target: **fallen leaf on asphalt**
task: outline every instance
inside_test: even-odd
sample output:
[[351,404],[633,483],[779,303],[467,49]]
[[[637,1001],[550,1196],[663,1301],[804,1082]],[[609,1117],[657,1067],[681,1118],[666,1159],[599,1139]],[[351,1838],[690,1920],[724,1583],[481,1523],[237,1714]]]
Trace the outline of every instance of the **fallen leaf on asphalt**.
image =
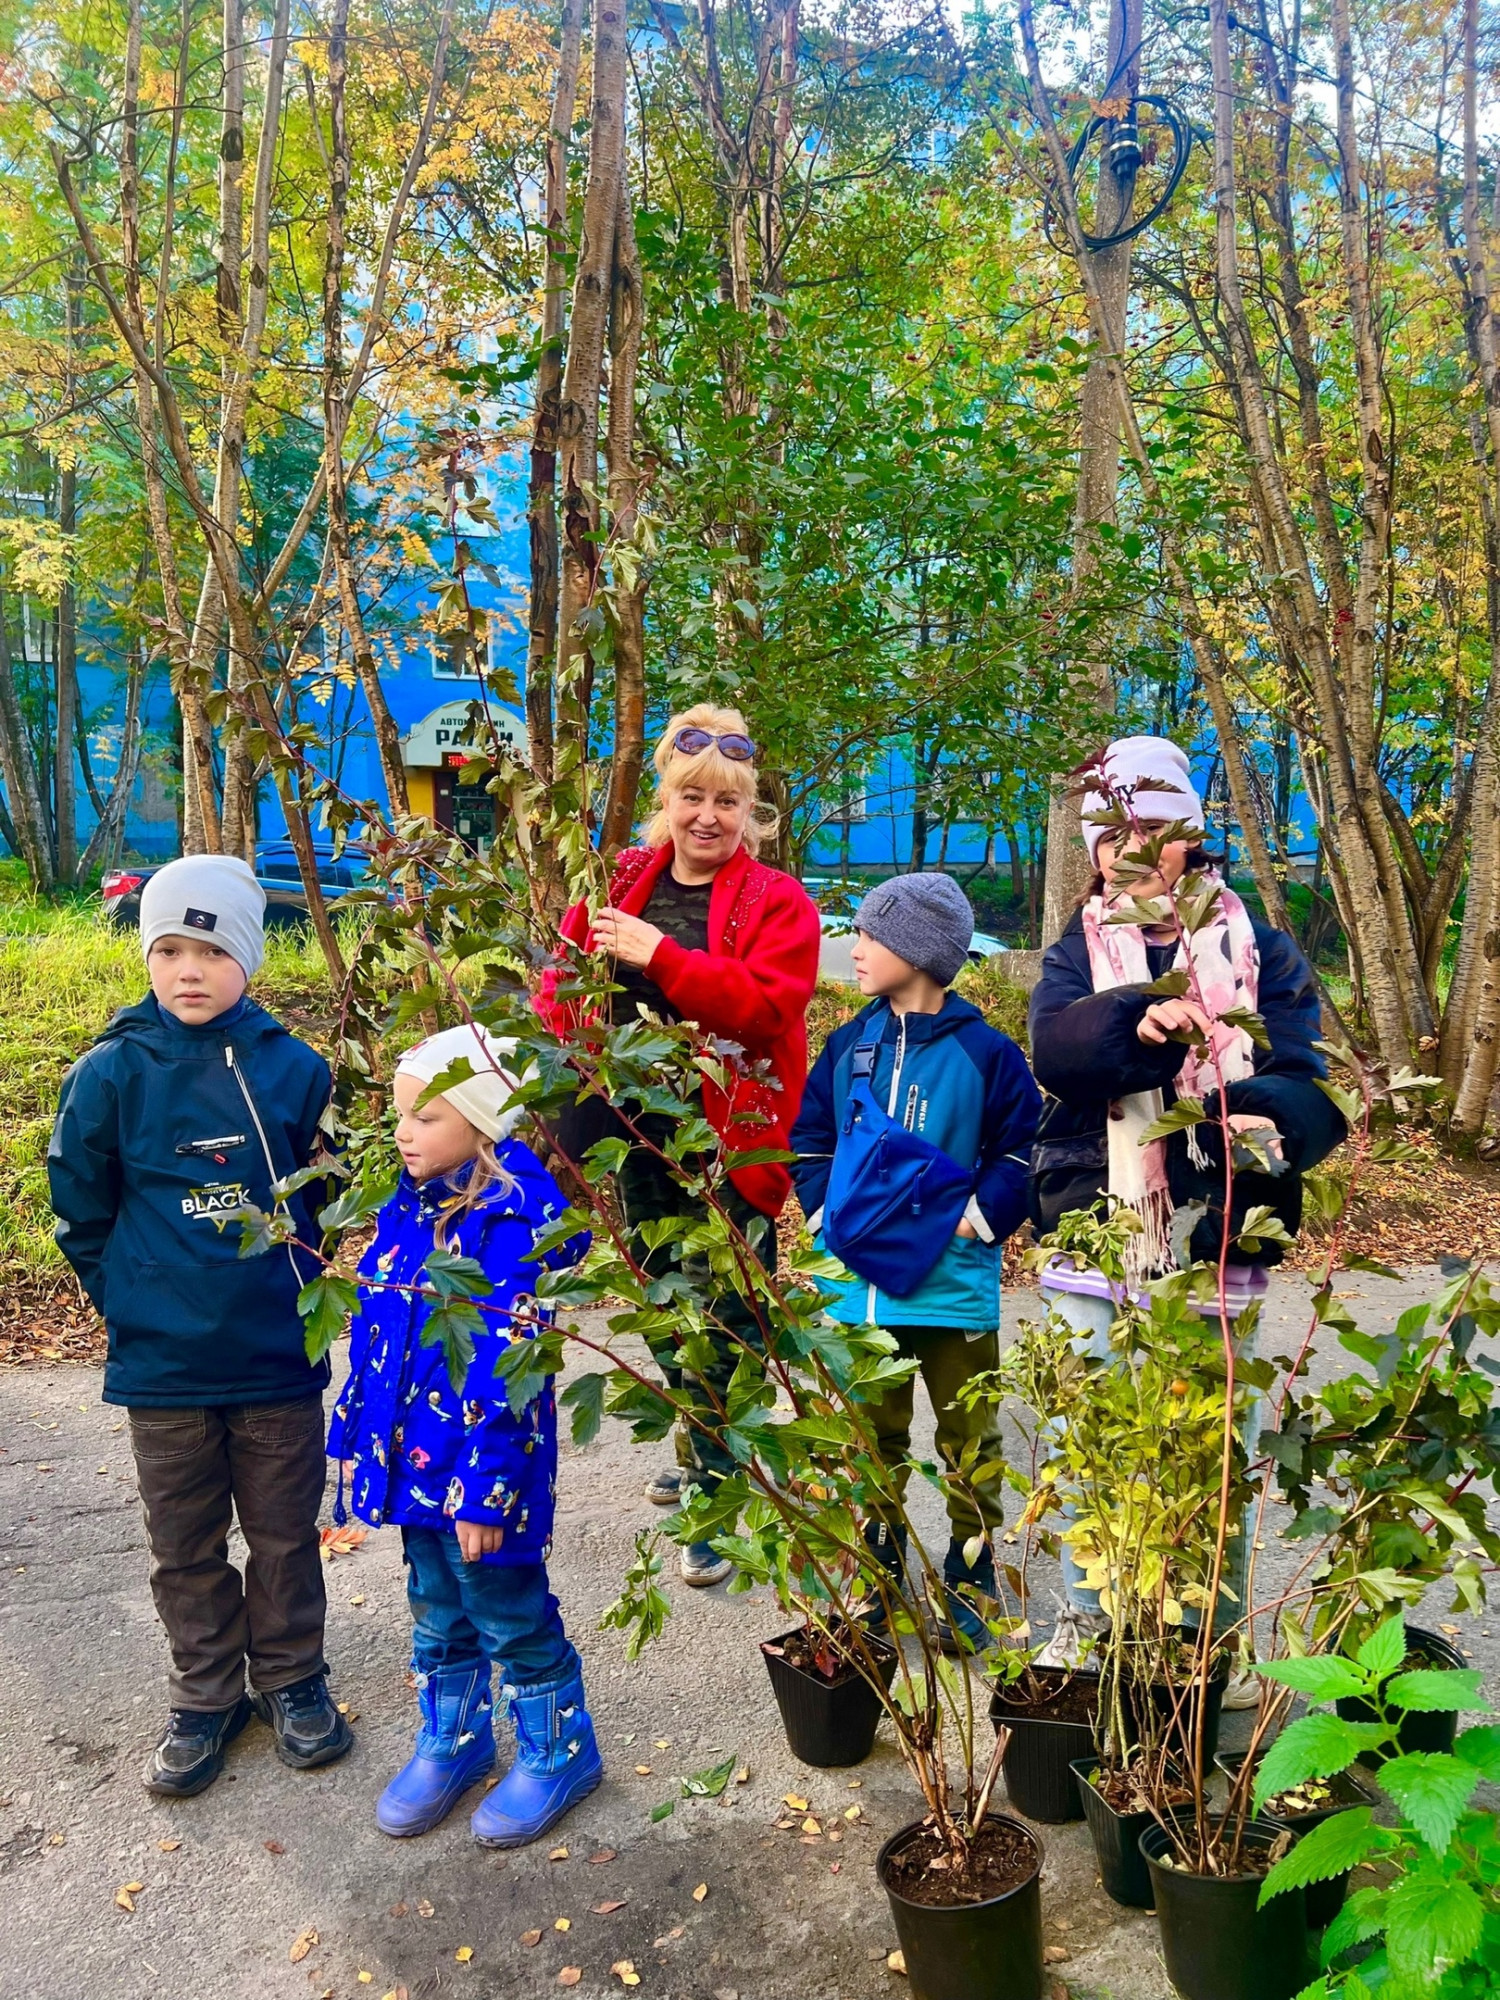
[[836,1861],[830,1865],[830,1872],[834,1874],[840,1873],[842,1864]]
[[559,1917],[554,1924],[554,1930],[565,1933],[571,1930],[571,1920],[566,1917]]
[[782,1803],[794,1812],[806,1812],[809,1808],[809,1800],[792,1793],[784,1796]]
[[160,1851],[167,1853],[174,1852],[182,1846],[181,1838],[162,1839],[157,1843]]
[[708,1886],[705,1881],[696,1886],[692,1892],[692,1899],[699,1903],[703,1902],[709,1893]]
[[282,1843],[272,1839],[268,1839],[263,1842],[264,1851],[277,1856],[284,1855],[286,1850]]
[[365,1594],[357,1594],[351,1598],[350,1602],[352,1607],[358,1608],[364,1605],[366,1601]]
[[331,1561],[340,1556],[351,1555],[363,1544],[369,1532],[367,1528],[347,1525],[340,1527],[326,1527],[320,1533],[320,1551],[324,1560]]
[[844,1810],[843,1816],[846,1821],[857,1821],[862,1815],[862,1805],[856,1804]]
[[654,1746],[658,1749],[665,1749],[671,1747],[671,1739],[654,1739]]
[[520,1941],[527,1948],[534,1947],[541,1942],[542,1933],[540,1929],[532,1929],[521,1934]]
[[419,1900],[416,1906],[417,1914],[424,1919],[431,1919],[435,1913],[434,1905],[428,1900],[424,1898]]
[[466,1964],[470,1962],[474,1955],[473,1947],[463,1946],[456,1949],[454,1956],[456,1961],[461,1964]]
[[390,1907],[389,1914],[394,1918],[404,1918],[408,1913],[408,1905],[404,1902],[400,1902]]
[[809,1816],[802,1821],[803,1831],[814,1835],[822,1833],[821,1824],[815,1817]]
[[319,1941],[318,1933],[314,1927],[308,1926],[298,1933],[289,1949],[288,1956],[291,1963],[301,1963]]
[[373,1974],[366,1970],[360,1970],[357,1975],[358,1984],[366,1985],[373,1983]]
[[614,1962],[610,1969],[612,1975],[618,1976],[625,1987],[632,1988],[640,1984],[640,1976],[636,1973],[633,1962],[627,1958]]
[[589,1857],[589,1865],[602,1865],[617,1858],[617,1850],[606,1848],[598,1851]]
[[582,1979],[582,1968],[574,1966],[567,1966],[562,1969],[557,1976],[557,1983],[566,1987],[576,1986]]
[[628,1898],[604,1901],[591,1907],[594,1914],[610,1915],[627,1906]]
[[1068,1949],[1061,1945],[1049,1945],[1044,1948],[1043,1955],[1044,1964],[1056,1964],[1069,1960],[1071,1955]]
[[66,1833],[59,1831],[49,1836],[48,1841],[48,1846],[57,1847],[63,1846],[66,1842]]
[[565,1846],[559,1846],[549,1852],[547,1858],[549,1862],[561,1861],[569,1858],[569,1849]]
[[638,1764],[635,1768],[636,1775],[652,1775],[652,1767],[644,1764]]
[[863,1781],[857,1778],[848,1782],[848,1789],[858,1789],[862,1788]]
[[908,1972],[903,1952],[898,1948],[890,1952],[886,1958],[887,1969],[904,1976]]
[[[117,1887],[114,1898],[115,1906],[129,1913],[134,1913],[135,1907],[131,1885]],[[138,1889],[140,1885],[132,1885]]]
[[735,1774],[735,1784],[740,1785],[748,1783],[751,1775],[749,1767],[741,1767]]

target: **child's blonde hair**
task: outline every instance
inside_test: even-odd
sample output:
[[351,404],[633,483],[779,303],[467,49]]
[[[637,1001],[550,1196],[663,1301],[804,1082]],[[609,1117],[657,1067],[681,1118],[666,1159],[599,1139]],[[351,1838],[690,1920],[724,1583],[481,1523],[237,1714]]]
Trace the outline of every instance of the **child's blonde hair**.
[[434,1247],[445,1252],[452,1248],[447,1232],[450,1226],[455,1226],[476,1207],[493,1187],[509,1195],[519,1184],[499,1160],[495,1150],[495,1142],[470,1124],[476,1140],[472,1171],[463,1189],[454,1191],[454,1200],[442,1209],[434,1228]]
[[[726,758],[715,743],[692,755],[674,749],[674,739],[683,728],[699,728],[717,736],[750,733],[740,710],[701,703],[671,717],[652,757],[657,773],[657,807],[642,836],[648,848],[666,845],[672,837],[664,803],[669,793],[696,786],[712,792],[729,791],[747,800],[754,807],[759,792],[755,764]],[[753,857],[772,825],[756,817],[753,809],[743,833],[743,845]]]

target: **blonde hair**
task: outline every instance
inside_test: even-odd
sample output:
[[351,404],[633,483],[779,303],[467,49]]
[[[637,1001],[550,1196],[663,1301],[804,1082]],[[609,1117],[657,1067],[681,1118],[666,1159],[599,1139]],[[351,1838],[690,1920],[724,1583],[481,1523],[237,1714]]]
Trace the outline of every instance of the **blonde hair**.
[[[657,773],[657,807],[642,836],[647,847],[661,847],[672,839],[664,803],[669,793],[696,786],[711,792],[729,791],[747,800],[754,807],[759,793],[755,764],[727,759],[715,743],[690,756],[673,748],[676,735],[684,728],[699,728],[715,735],[750,734],[741,711],[700,702],[686,711],[672,715],[652,757]],[[752,811],[741,838],[746,851],[753,857],[771,828]]]
[[493,1187],[498,1187],[502,1193],[510,1194],[519,1183],[500,1162],[495,1151],[495,1142],[471,1125],[476,1135],[473,1169],[464,1188],[456,1191],[452,1203],[444,1206],[437,1220],[434,1231],[434,1247],[445,1252],[451,1248],[448,1236],[449,1226],[455,1226],[477,1206]]

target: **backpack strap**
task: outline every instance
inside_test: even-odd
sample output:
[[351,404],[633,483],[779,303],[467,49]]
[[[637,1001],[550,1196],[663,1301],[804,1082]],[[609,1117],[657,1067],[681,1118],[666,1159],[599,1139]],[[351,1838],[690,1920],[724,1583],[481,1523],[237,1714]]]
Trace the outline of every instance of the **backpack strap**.
[[856,1045],[853,1056],[852,1073],[852,1080],[868,1082],[873,1076],[879,1045],[877,1041],[865,1040]]

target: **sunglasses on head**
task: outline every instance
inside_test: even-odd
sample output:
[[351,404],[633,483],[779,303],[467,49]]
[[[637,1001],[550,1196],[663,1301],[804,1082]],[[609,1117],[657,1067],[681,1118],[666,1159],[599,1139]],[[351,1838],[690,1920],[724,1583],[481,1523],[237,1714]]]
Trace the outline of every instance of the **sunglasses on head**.
[[688,726],[680,729],[672,739],[673,748],[684,755],[695,756],[715,744],[724,757],[735,762],[750,762],[754,760],[757,747],[751,738],[741,733],[718,735],[699,727]]

